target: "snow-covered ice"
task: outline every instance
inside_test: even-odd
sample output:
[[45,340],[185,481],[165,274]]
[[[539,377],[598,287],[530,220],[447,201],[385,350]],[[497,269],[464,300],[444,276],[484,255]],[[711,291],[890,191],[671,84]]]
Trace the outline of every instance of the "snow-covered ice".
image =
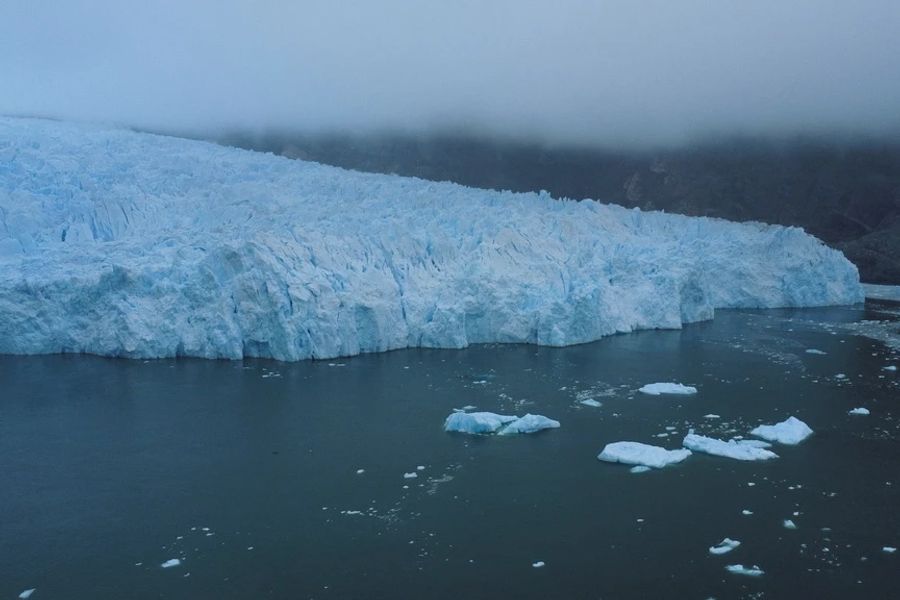
[[522,417],[515,420],[503,427],[498,431],[498,435],[510,435],[528,433],[532,433],[547,429],[560,428],[560,422],[541,415],[526,414]]
[[698,390],[694,387],[688,386],[679,383],[663,382],[657,383],[647,384],[638,389],[639,392],[650,395],[670,394],[677,395],[689,395],[696,394]]
[[737,574],[754,577],[758,577],[763,575],[764,571],[760,569],[756,564],[751,567],[745,567],[741,564],[735,564],[733,565],[727,565],[726,570],[732,573]]
[[212,358],[268,357],[283,360],[336,357],[408,347],[461,348],[473,343],[502,342],[563,346],[639,329],[674,328],[713,317],[716,308],[814,306],[857,303],[864,300],[856,269],[842,254],[796,228],[634,210],[592,201],[563,201],[544,193],[497,192],[389,175],[367,174],[207,143],[87,125],[0,117],[0,352],[19,354],[78,352],[133,358],[189,356]]
[[757,461],[778,458],[777,454],[764,448],[759,447],[755,440],[732,440],[726,441],[690,433],[683,440],[683,446],[692,451],[744,461]]
[[668,450],[664,448],[633,441],[621,441],[607,444],[598,456],[599,460],[607,462],[620,463],[630,465],[641,465],[654,468],[660,468],[683,461],[691,455],[691,451],[686,449]]
[[866,408],[862,407],[859,407],[849,410],[848,412],[849,415],[858,415],[863,416],[870,415],[870,410]]
[[176,558],[175,559],[171,559],[167,560],[160,565],[163,568],[169,568],[173,567],[178,566],[181,564],[181,560]]
[[751,430],[751,434],[769,441],[790,445],[795,445],[800,443],[813,433],[812,429],[804,422],[792,416],[784,421],[773,425],[762,425]]
[[508,435],[538,432],[542,430],[561,427],[559,422],[541,415],[526,414],[522,417],[485,412],[468,413],[454,412],[446,418],[444,425],[444,430],[450,432],[459,432],[473,434],[489,434]]
[[709,553],[715,555],[721,555],[730,552],[742,544],[740,541],[731,539],[727,537],[717,544],[717,545],[709,547]]

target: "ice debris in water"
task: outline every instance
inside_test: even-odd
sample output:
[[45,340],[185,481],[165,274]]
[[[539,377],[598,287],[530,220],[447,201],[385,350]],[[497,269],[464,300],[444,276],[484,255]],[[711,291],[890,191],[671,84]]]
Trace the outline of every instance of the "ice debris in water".
[[785,519],[783,522],[783,527],[786,529],[793,530],[797,529],[797,525],[790,519]]
[[32,588],[22,591],[17,597],[23,600],[30,598],[30,597],[36,590],[36,588]]
[[894,553],[898,550],[897,549],[896,547],[884,546],[882,549],[883,552],[888,553]]
[[[0,136],[4,146],[0,172],[0,353],[82,352],[133,358],[192,356],[211,358],[259,357],[292,360],[333,357],[408,347],[462,348],[474,343],[503,342],[563,346],[639,329],[674,328],[713,317],[716,308],[758,308],[852,304],[865,298],[856,269],[843,255],[798,228],[644,211],[590,201],[562,202],[545,193],[496,192],[391,175],[362,173],[256,152],[164,136],[46,120],[1,117]],[[116,328],[96,327],[98,322],[118,323]]]
[[849,415],[860,415],[864,416],[866,415],[870,415],[870,413],[869,409],[862,407],[858,407],[853,409],[848,412]]
[[773,425],[762,425],[751,430],[751,434],[769,441],[790,445],[795,445],[800,443],[814,432],[806,423],[792,416],[784,421]]
[[602,403],[598,401],[591,398],[590,398],[579,401],[580,404],[587,406],[598,408],[602,406]]
[[686,386],[679,383],[661,382],[657,383],[647,384],[638,389],[639,392],[650,395],[670,394],[677,395],[691,395],[697,393],[697,388],[690,386]]
[[727,565],[726,570],[732,573],[742,575],[754,577],[758,577],[763,575],[764,571],[760,569],[756,564],[751,567],[745,567],[741,564],[735,564],[733,565]]
[[403,474],[403,478],[406,479],[413,479],[418,477],[418,474],[415,472],[408,472]]
[[660,468],[683,461],[691,455],[691,451],[686,449],[668,450],[664,448],[633,441],[621,441],[607,444],[597,458],[602,461],[632,465],[641,465],[654,468]]
[[683,446],[688,449],[697,452],[744,461],[757,461],[778,458],[777,454],[758,445],[760,443],[768,445],[764,442],[759,442],[755,440],[731,440],[727,441],[699,435],[690,432],[683,440]]
[[717,544],[717,545],[709,547],[709,553],[715,555],[721,555],[730,552],[742,544],[740,541],[731,539],[727,537]]
[[897,366],[895,365],[891,365],[883,367],[884,370],[891,371],[897,371]]
[[545,562],[543,561],[537,561],[533,563],[532,562],[532,567],[535,568],[541,568],[545,566]]
[[820,350],[812,348],[811,349],[807,349],[804,351],[808,354],[817,355],[826,355],[827,353],[821,350]]
[[444,430],[450,432],[459,432],[473,434],[488,434],[509,435],[525,433],[532,433],[546,429],[560,428],[559,422],[541,415],[527,414],[521,417],[486,412],[466,413],[454,412],[445,420]]
[[637,474],[646,472],[651,470],[651,468],[647,466],[643,465],[636,465],[629,470],[630,473]]
[[176,558],[175,559],[171,559],[167,560],[161,564],[162,569],[163,568],[169,568],[178,566],[181,564],[181,560]]

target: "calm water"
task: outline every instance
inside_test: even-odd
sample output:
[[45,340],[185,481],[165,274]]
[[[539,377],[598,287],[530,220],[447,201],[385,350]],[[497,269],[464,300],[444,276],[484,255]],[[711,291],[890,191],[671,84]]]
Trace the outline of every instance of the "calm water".
[[[32,600],[48,598],[709,598],[882,598],[897,597],[900,556],[880,550],[900,543],[900,376],[881,368],[900,359],[879,342],[854,335],[846,325],[862,319],[897,319],[887,304],[854,309],[720,312],[715,320],[678,331],[643,332],[564,349],[489,345],[462,350],[408,350],[341,360],[285,364],[269,361],[126,361],[84,356],[0,357],[0,597],[13,598],[25,588],[37,588]],[[595,460],[605,443],[630,439],[676,448],[689,426],[714,436],[741,435],[761,421],[777,422],[792,414],[808,422],[817,433],[800,446],[775,448],[782,458],[768,463],[745,463],[697,454],[675,467],[641,474]],[[540,412],[563,422],[559,430],[512,438],[481,438],[443,433],[441,423],[453,408],[466,405],[504,413]],[[674,380],[698,386],[695,397],[648,397],[633,392],[644,383]],[[729,574],[723,567],[731,563],[758,564],[766,574],[756,579]],[[728,535],[743,544],[726,556],[711,556],[706,549]],[[871,409],[871,417],[850,417],[845,413],[858,405]],[[587,396],[603,402],[601,409],[577,404]],[[182,565],[163,570],[161,562],[180,557]],[[785,518],[795,520],[798,530],[783,529]],[[806,354],[807,347],[824,350],[824,356]]]

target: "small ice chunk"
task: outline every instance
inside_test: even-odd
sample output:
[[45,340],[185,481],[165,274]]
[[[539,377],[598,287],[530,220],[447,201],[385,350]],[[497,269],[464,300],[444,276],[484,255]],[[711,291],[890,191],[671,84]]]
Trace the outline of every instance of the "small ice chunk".
[[643,385],[638,391],[645,394],[652,395],[668,394],[683,395],[691,395],[697,393],[697,388],[683,385],[679,383],[663,382]]
[[17,597],[23,600],[24,600],[30,597],[36,590],[36,588],[31,588],[21,592]]
[[869,409],[861,407],[860,407],[852,409],[847,413],[850,415],[860,415],[864,416],[866,415],[870,415],[870,413]]
[[897,549],[896,547],[884,546],[882,549],[883,552],[888,553],[894,553],[898,550]]
[[835,376],[836,379],[844,379],[847,377],[846,374],[842,373],[837,373]]
[[418,474],[415,472],[408,472],[403,474],[404,479],[413,479],[418,477]]
[[537,561],[533,563],[532,562],[532,567],[535,568],[541,568],[545,566],[545,562],[543,561]]
[[642,465],[655,468],[660,468],[683,461],[691,455],[691,451],[686,449],[668,450],[661,447],[630,441],[621,441],[607,444],[597,458],[602,461],[634,465]]
[[709,547],[709,553],[715,555],[721,555],[730,552],[742,544],[740,541],[731,539],[727,537],[717,544],[717,545]]
[[425,470],[426,467],[422,465],[419,465],[415,468],[419,471]]
[[733,565],[728,565],[724,568],[731,573],[754,577],[758,577],[764,574],[764,571],[760,569],[756,564],[751,567],[745,567],[741,564],[735,564]]
[[515,420],[507,424],[498,431],[498,435],[510,435],[526,433],[532,433],[547,429],[560,428],[560,422],[541,415],[526,414],[522,417]]
[[171,559],[167,560],[161,564],[162,569],[163,568],[169,568],[178,566],[181,564],[181,560],[176,558],[175,559]]
[[598,401],[591,398],[586,399],[582,400],[579,403],[586,406],[598,408],[602,406],[602,403]]
[[897,371],[897,366],[895,365],[891,365],[883,367],[883,370],[890,371]]
[[720,417],[720,415],[714,414],[708,414],[703,416],[703,418],[710,419],[719,419]]
[[774,452],[758,447],[754,444],[747,444],[745,440],[739,441],[732,440],[726,441],[690,433],[683,440],[683,446],[690,450],[743,461],[754,461],[774,459],[779,457]]
[[807,354],[818,355],[825,355],[828,353],[817,349],[812,348],[804,350]]
[[803,441],[813,433],[812,429],[804,422],[792,416],[785,421],[772,425],[761,425],[750,431],[751,434],[769,441],[791,445],[795,445]]
[[636,465],[629,470],[630,473],[637,474],[646,472],[651,470],[651,468],[647,466],[643,465]]
[[783,522],[783,527],[786,529],[793,530],[797,529],[797,525],[790,519],[785,519]]
[[444,430],[448,432],[459,432],[473,434],[489,434],[494,433],[506,424],[516,420],[517,416],[503,415],[489,412],[457,413],[450,414],[445,421]]
[[753,515],[753,512],[749,510],[745,509],[743,509],[741,514],[745,516],[748,516]]
[[361,474],[365,473],[365,469],[364,469],[361,468],[356,470],[356,474]]
[[473,410],[477,407],[473,405],[465,405],[467,406],[463,406],[462,409],[464,411],[468,411]]

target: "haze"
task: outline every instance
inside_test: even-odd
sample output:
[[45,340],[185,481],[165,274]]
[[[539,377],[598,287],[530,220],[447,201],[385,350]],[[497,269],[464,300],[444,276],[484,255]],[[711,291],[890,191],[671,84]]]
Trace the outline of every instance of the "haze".
[[0,113],[110,122],[140,128],[208,135],[231,129],[417,133],[452,130],[537,139],[547,142],[626,146],[669,145],[713,134],[783,135],[801,133],[897,137],[900,127],[900,2],[893,0],[846,1],[816,0],[734,2],[614,1],[448,1],[308,2],[164,1],[8,0],[0,5]]

